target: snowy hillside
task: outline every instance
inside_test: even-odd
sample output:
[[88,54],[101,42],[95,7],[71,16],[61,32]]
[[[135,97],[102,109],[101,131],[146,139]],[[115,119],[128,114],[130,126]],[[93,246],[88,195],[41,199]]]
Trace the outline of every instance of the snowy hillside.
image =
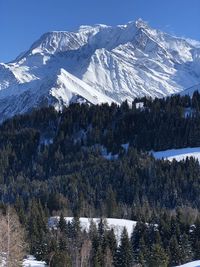
[[[124,227],[126,227],[129,237],[131,237],[131,234],[137,222],[135,221],[128,220],[122,219],[106,218],[106,221],[108,229],[112,229],[113,228],[117,239],[119,242],[120,238],[120,237]],[[89,227],[92,219],[88,218],[81,217],[80,219],[80,223],[83,230],[89,231]],[[59,221],[59,217],[52,217],[49,219],[49,223],[48,223],[50,228],[55,227],[56,227]],[[98,227],[98,224],[100,220],[99,218],[93,218],[92,220]],[[66,222],[70,221],[74,218],[70,217],[65,217]]]
[[180,266],[176,266],[179,267],[200,267],[200,261],[194,261]]
[[45,34],[31,46],[31,48],[11,62],[6,64],[0,64],[0,121],[16,114],[30,111],[34,107],[53,105],[59,110],[73,102],[87,102],[91,103],[114,102],[120,103],[126,99],[130,102],[136,97],[148,96],[161,97],[183,91],[188,88],[192,88],[200,83],[200,53],[199,42],[176,37],[151,28],[148,24],[141,20],[111,27],[106,25],[82,26],[75,32],[50,32]]
[[176,159],[178,161],[185,160],[188,156],[188,158],[192,157],[200,161],[200,147],[194,147],[196,148],[191,148],[173,149],[164,151],[152,152],[153,156],[157,159],[166,159],[172,161],[174,159]]

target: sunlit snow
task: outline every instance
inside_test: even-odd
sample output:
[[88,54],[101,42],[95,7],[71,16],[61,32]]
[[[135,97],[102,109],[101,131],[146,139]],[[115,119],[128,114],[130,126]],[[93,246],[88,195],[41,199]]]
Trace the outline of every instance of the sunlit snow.
[[[109,229],[113,228],[115,234],[118,241],[120,240],[120,237],[124,227],[126,227],[129,237],[131,237],[131,234],[137,222],[135,221],[123,219],[107,218],[106,217],[106,222],[108,229]],[[93,219],[81,217],[80,219],[80,223],[83,230],[89,231],[89,227],[91,222],[91,219],[97,226],[100,220],[99,218],[93,218]],[[48,223],[50,228],[55,227],[57,226],[59,219],[59,217],[52,217],[49,219],[49,223]],[[65,217],[65,220],[68,221],[72,221],[73,218],[71,217]]]
[[200,260],[196,261],[195,261],[188,263],[178,266],[176,267],[200,267]]
[[44,263],[46,262],[38,261],[34,258],[36,257],[30,256],[28,256],[27,259],[26,258],[23,262],[23,265],[21,266],[26,267],[45,267],[48,266]]
[[131,22],[124,25],[110,26],[100,24],[92,26],[83,26],[74,32],[57,31],[46,33],[33,44],[30,49],[23,53],[13,61],[7,64],[0,64],[0,121],[19,113],[24,113],[42,105],[53,105],[59,110],[73,102],[85,101],[90,103],[99,104],[105,102],[111,103],[113,101],[119,103],[127,99],[130,104],[135,97],[149,96],[154,97],[162,97],[182,91],[200,84],[200,51],[195,42],[176,37],[151,28],[147,23],[140,19],[135,22]]
[[192,157],[200,161],[200,147],[194,147],[196,148],[191,148],[173,149],[169,150],[161,151],[156,152],[152,151],[153,156],[157,159],[168,159],[166,160],[172,161],[174,159],[178,161],[185,160],[188,156],[188,158]]

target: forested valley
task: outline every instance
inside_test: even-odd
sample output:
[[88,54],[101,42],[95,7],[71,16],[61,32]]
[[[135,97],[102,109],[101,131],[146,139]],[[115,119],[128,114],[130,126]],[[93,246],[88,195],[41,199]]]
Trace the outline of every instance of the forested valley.
[[[192,97],[175,95],[164,99],[153,99],[147,98],[135,99],[131,107],[126,101],[119,106],[115,104],[107,105],[72,104],[61,112],[57,112],[52,107],[35,110],[29,114],[17,116],[4,122],[0,127],[0,204],[2,212],[2,216],[6,216],[8,207],[13,207],[18,216],[20,223],[26,234],[27,250],[39,259],[44,260],[52,267],[79,266],[174,266],[200,258],[200,166],[198,161],[193,158],[188,158],[180,162],[155,159],[151,152],[174,148],[195,147],[200,146],[200,94],[196,91]],[[116,240],[113,230],[106,227],[106,218],[117,218],[134,220],[138,222],[130,238],[124,228],[121,237],[121,241]],[[100,218],[98,226],[91,223],[89,232],[81,231],[79,217]],[[48,229],[48,219],[52,216],[60,216],[59,225],[54,229]],[[63,219],[70,216],[75,217],[71,223],[67,222]]]

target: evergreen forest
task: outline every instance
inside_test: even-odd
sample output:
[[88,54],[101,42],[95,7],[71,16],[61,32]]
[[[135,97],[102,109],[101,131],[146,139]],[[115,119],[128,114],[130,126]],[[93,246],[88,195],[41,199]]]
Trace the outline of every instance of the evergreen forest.
[[[177,148],[194,147],[200,147],[200,95],[197,90],[192,97],[176,95],[162,99],[153,99],[149,98],[135,99],[131,106],[125,101],[119,106],[115,104],[108,105],[72,104],[61,112],[57,112],[53,107],[43,108],[35,110],[28,114],[15,116],[0,125],[0,205],[2,213],[6,213],[7,206],[13,206],[25,231],[28,245],[28,251],[40,260],[44,260],[52,267],[74,266],[78,267],[141,266],[157,267],[174,266],[200,258],[200,165],[197,159],[191,158],[181,161],[156,160],[151,152]],[[113,230],[106,227],[106,218],[115,218],[135,220],[137,224],[130,238],[125,228],[122,233],[120,241],[116,239]],[[98,226],[91,222],[89,232],[83,231],[80,225],[79,217],[100,218]],[[48,219],[52,216],[60,216],[59,222],[56,228],[52,229],[48,228]],[[72,222],[66,222],[64,217],[73,217]]]

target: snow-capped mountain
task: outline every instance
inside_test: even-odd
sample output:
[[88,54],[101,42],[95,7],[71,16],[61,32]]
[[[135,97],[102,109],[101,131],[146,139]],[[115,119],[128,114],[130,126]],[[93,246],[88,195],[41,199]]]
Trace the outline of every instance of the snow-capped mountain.
[[32,45],[30,49],[19,56],[13,61],[7,64],[0,64],[0,121],[19,113],[27,112],[33,108],[48,105],[54,105],[58,110],[72,102],[87,102],[95,104],[105,102],[115,102],[120,103],[126,99],[130,102],[136,97],[148,96],[155,97],[161,97],[176,93],[200,84],[200,43],[196,41],[175,37],[152,28],[141,19],[137,21],[113,27],[104,25],[82,26],[75,32],[48,32]]

